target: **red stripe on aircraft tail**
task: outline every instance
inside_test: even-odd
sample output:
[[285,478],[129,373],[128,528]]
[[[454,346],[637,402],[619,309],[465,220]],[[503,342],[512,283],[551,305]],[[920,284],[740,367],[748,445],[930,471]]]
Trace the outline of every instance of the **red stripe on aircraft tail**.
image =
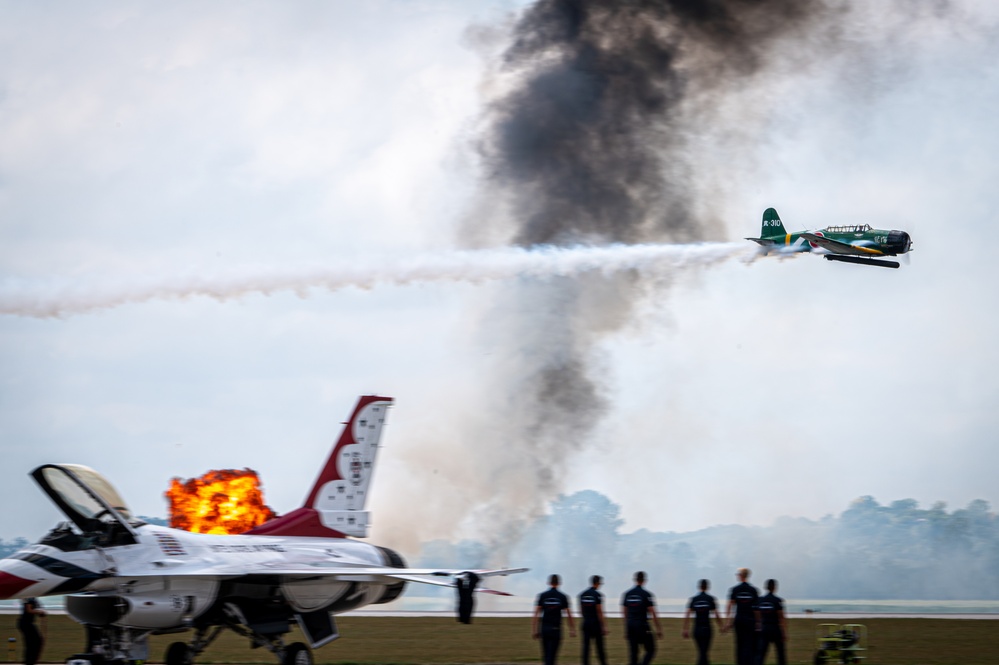
[[269,521],[244,533],[248,535],[319,537],[328,538],[345,538],[344,534],[323,525],[317,511],[311,508],[302,507],[290,512],[282,516]]
[[339,439],[333,449],[305,501],[303,507],[308,508],[314,507],[317,495],[321,488],[328,482],[339,480],[348,480],[341,476],[337,468],[337,460],[341,449],[356,442],[353,434],[355,421],[364,407],[373,402],[393,402],[392,398],[371,395],[360,397],[356,406],[349,420],[345,423]]

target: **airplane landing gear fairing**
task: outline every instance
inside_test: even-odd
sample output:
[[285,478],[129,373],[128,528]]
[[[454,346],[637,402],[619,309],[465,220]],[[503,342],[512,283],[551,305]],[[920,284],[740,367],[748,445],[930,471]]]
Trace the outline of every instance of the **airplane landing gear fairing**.
[[[313,665],[312,652],[306,644],[298,641],[285,646],[282,634],[264,634],[236,623],[227,623],[223,625],[208,626],[197,628],[190,642],[177,641],[170,644],[164,658],[165,665],[194,665],[196,658],[227,628],[249,639],[254,648],[263,647],[275,655],[280,665]],[[87,625],[88,637],[87,652],[70,657],[66,662],[70,665],[134,665],[148,660],[148,636],[152,631],[146,631],[140,634],[117,627],[97,627]]]
[[313,665],[312,653],[308,646],[301,642],[284,645],[283,633],[263,633],[248,626],[241,621],[242,614],[235,605],[226,606],[226,624],[198,628],[190,643],[174,642],[168,647],[165,657],[165,665],[194,665],[195,658],[205,650],[218,636],[226,628],[250,640],[252,648],[263,647],[278,657],[279,665]]

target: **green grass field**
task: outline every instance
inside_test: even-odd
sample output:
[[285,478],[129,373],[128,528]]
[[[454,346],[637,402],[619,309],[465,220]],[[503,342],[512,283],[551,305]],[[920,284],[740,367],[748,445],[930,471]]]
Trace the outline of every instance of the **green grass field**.
[[[462,625],[447,617],[339,617],[341,638],[315,652],[316,663],[406,664],[471,663],[540,663],[539,645],[530,638],[530,618],[477,618],[471,626]],[[863,619],[869,631],[869,663],[875,665],[999,665],[999,620],[921,619]],[[83,629],[65,616],[49,617],[43,662],[56,664],[83,647]],[[227,631],[198,659],[198,663],[276,663],[276,659],[266,651],[249,649],[247,641]],[[695,651],[691,641],[680,639],[681,620],[668,618],[663,622],[664,636],[654,663],[671,665],[695,663]],[[815,628],[820,619],[791,619],[788,663],[812,663],[815,647]],[[626,662],[626,649],[620,619],[611,619],[607,638],[609,663],[620,665]],[[719,665],[733,663],[732,635],[715,636],[711,663]],[[156,636],[151,639],[151,662],[161,662],[168,644],[181,636]],[[579,662],[579,639],[565,639],[559,661],[568,665]],[[15,627],[16,616],[2,616],[0,624],[6,633],[0,636],[21,638]],[[4,654],[6,662],[22,662],[19,647],[13,659]],[[296,629],[288,641],[301,639]],[[772,654],[767,662],[776,662]]]

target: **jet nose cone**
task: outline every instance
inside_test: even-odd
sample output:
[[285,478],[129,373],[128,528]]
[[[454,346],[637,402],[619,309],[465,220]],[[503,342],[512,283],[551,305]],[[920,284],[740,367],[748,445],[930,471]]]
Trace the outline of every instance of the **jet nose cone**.
[[27,580],[12,574],[0,570],[0,599],[9,599],[14,597],[21,591],[36,582],[31,580]]

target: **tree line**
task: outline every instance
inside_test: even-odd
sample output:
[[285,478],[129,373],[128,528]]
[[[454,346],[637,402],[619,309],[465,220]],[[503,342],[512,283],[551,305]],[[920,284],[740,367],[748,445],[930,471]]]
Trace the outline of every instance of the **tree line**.
[[[532,574],[511,577],[506,588],[517,593],[532,593],[538,585],[533,576],[556,572],[577,586],[595,572],[607,578],[607,589],[625,588],[635,570],[649,571],[651,586],[661,598],[692,596],[697,579],[709,578],[718,595],[734,584],[734,571],[743,565],[754,570],[757,583],[768,577],[777,578],[787,595],[818,600],[999,600],[999,518],[984,499],[972,501],[967,507],[950,511],[942,501],[924,509],[912,498],[883,505],[870,496],[858,497],[840,515],[814,519],[783,517],[770,526],[721,525],[687,533],[642,531],[623,533],[619,506],[602,494],[589,490],[557,497],[550,505],[550,512],[527,523],[514,543],[497,543],[432,541],[424,545],[414,566],[488,566],[505,564],[531,567]],[[496,561],[498,551],[504,560]]]

